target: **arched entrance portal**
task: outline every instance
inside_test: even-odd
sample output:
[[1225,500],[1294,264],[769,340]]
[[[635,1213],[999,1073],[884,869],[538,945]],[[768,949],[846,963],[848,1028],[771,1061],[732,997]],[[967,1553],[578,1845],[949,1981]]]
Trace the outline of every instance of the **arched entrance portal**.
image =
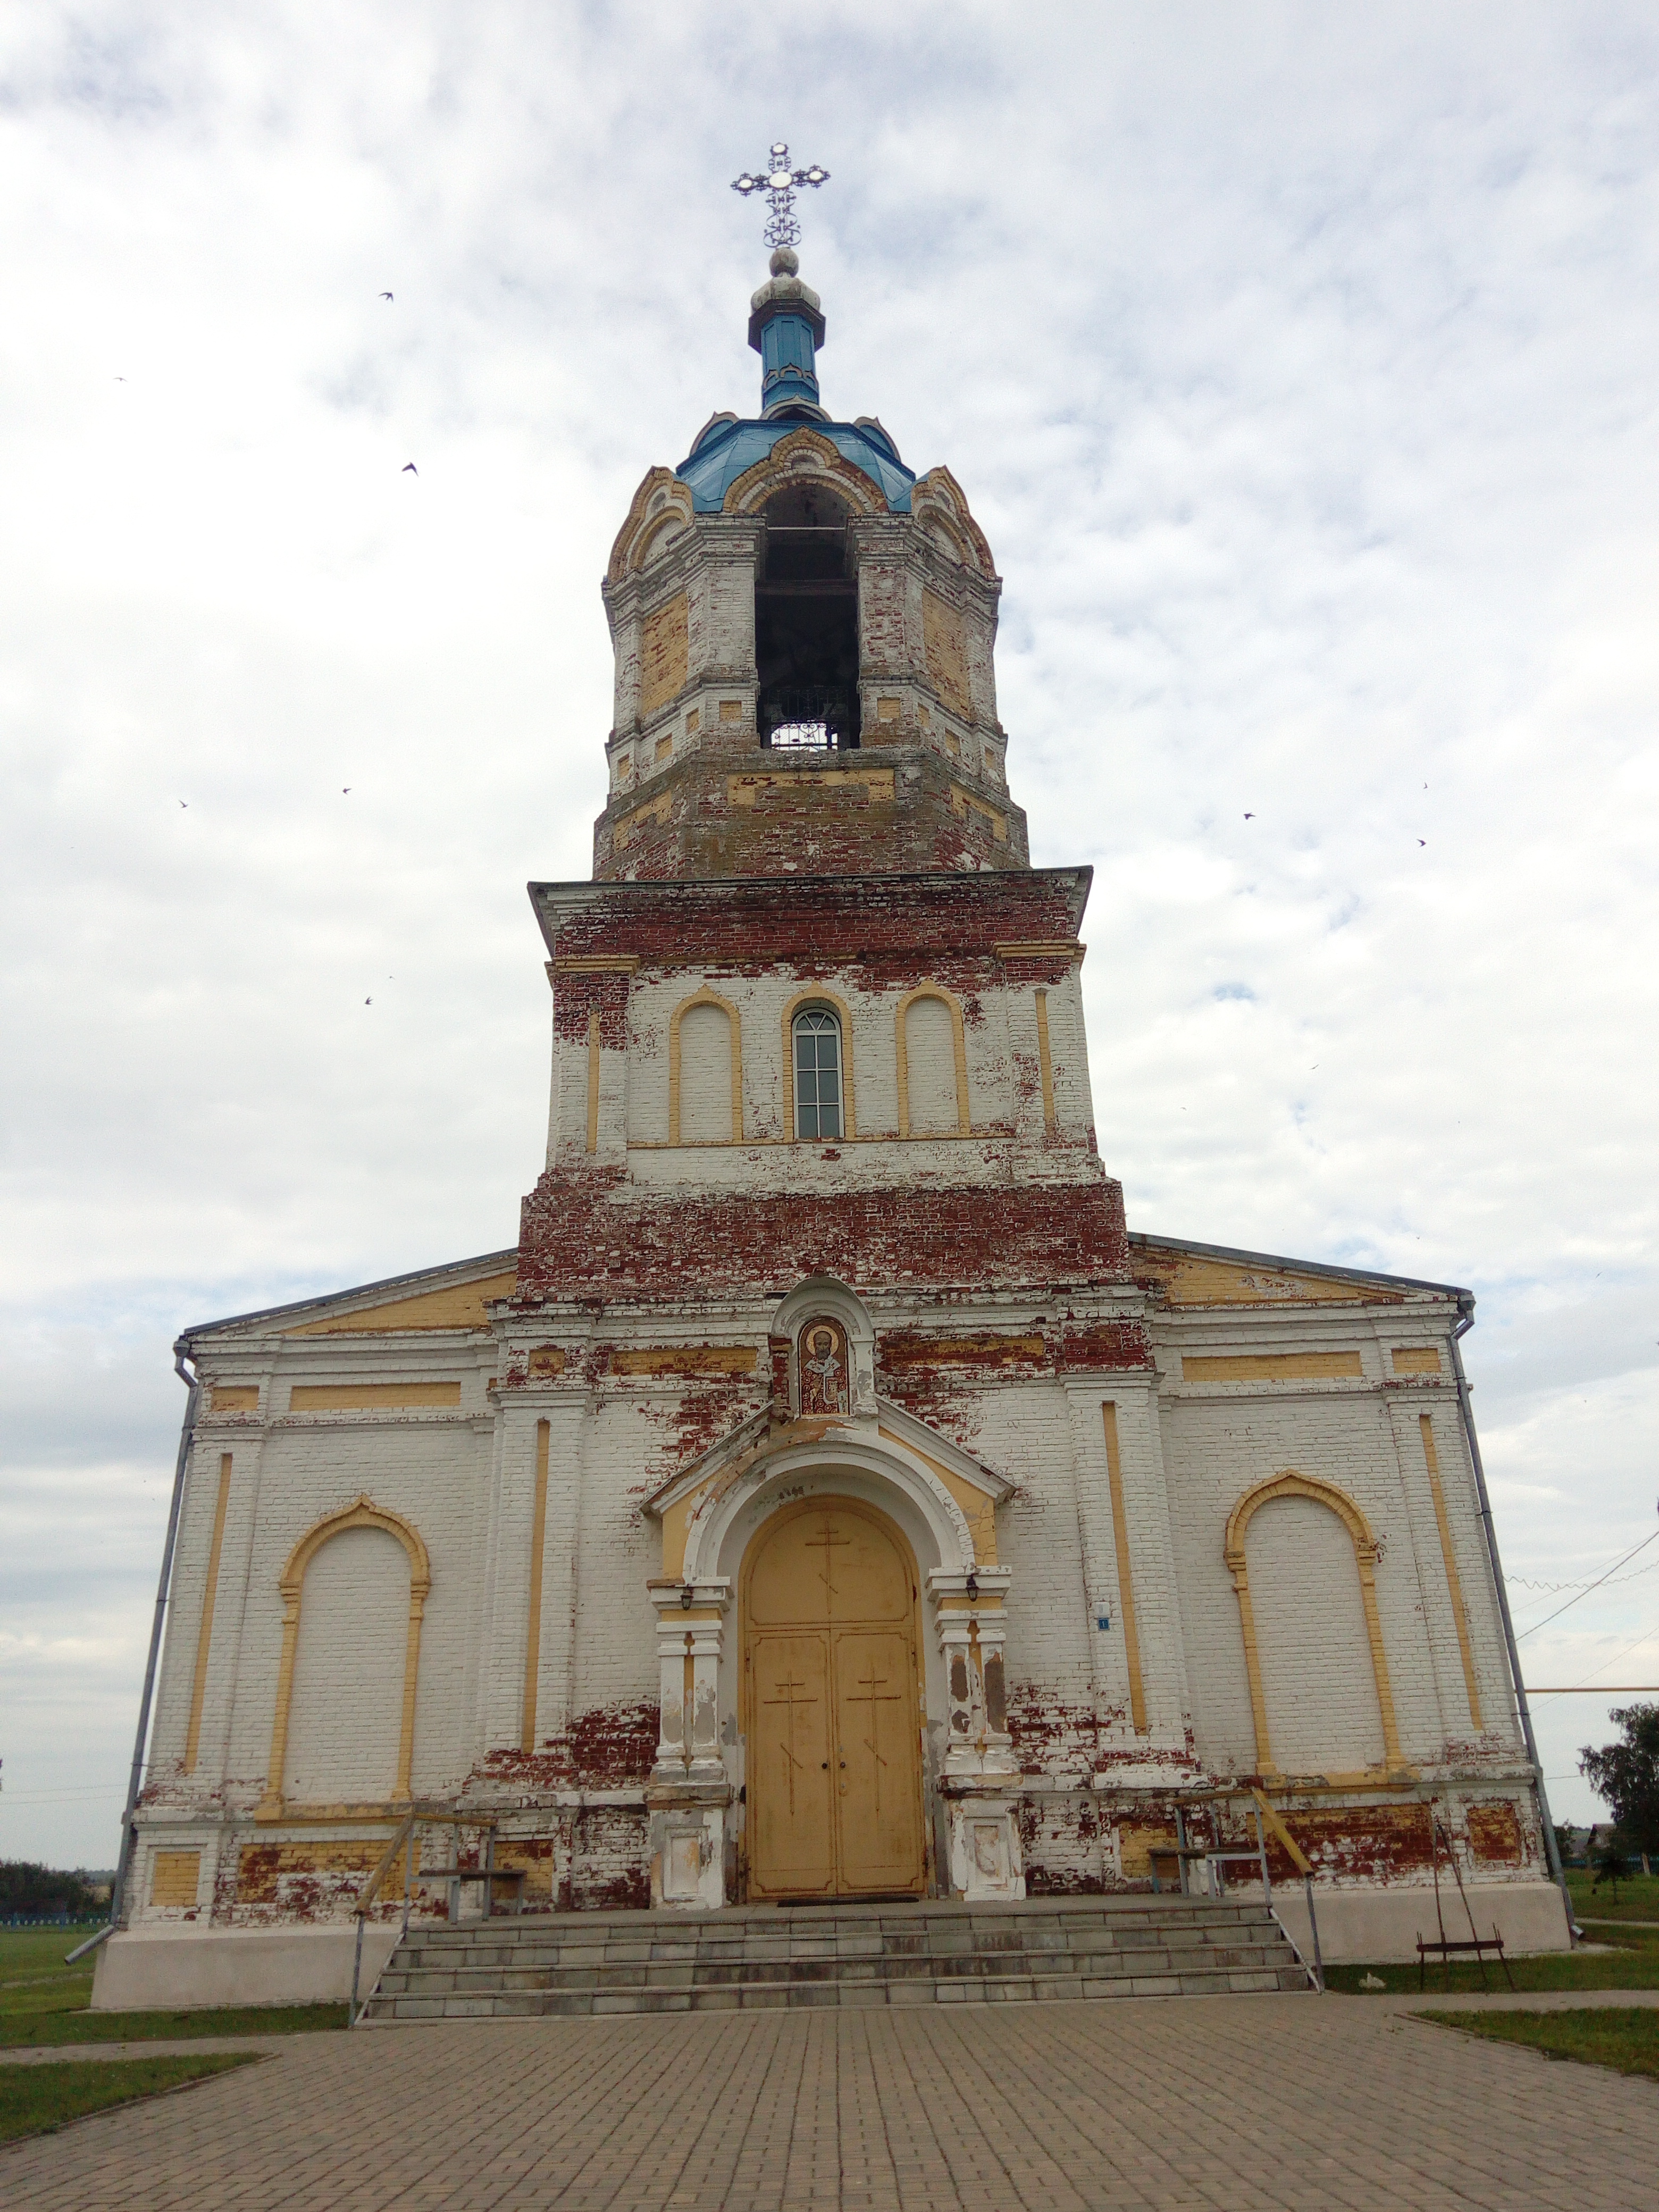
[[918,1662],[918,1576],[909,1545],[887,1516],[859,1502],[834,1497],[813,1498],[770,1516],[749,1548],[741,1578],[749,1891],[757,1899],[921,1894],[926,1886],[921,1741],[924,1697]]

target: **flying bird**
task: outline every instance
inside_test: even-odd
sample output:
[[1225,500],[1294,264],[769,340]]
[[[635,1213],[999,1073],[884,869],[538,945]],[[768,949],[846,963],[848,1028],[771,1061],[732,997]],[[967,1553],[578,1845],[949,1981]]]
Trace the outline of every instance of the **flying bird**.
[[1243,818],[1247,820],[1255,818],[1254,812],[1248,811],[1244,813]]
[[117,375],[112,380],[116,381],[125,381],[128,380],[124,376]]
[[1425,847],[1426,843],[1426,840],[1420,838],[1418,841],[1420,847]]
[[351,788],[350,787],[342,787],[343,795],[349,795]]
[[373,1004],[372,996],[366,999],[364,1002],[365,1006],[369,1006]]
[[181,800],[178,802],[181,808],[187,809],[187,803]]
[[392,292],[389,290],[383,290],[379,295],[380,299],[388,301],[392,301],[394,296]]
[[418,471],[415,465],[411,463],[404,465],[404,468],[400,472],[418,474]]

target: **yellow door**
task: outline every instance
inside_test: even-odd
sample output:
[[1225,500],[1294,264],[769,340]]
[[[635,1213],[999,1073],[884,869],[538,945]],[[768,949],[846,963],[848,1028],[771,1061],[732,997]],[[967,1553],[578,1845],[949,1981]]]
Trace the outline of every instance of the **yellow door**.
[[763,1634],[753,1639],[750,1663],[752,1716],[748,1732],[748,1803],[751,1860],[763,1863],[770,1871],[773,1888],[795,1894],[831,1894],[835,1889],[830,1695],[824,1637],[811,1631],[804,1633]]
[[925,1885],[920,1732],[922,1716],[915,1642],[916,1586],[913,1560],[900,1533],[872,1509],[834,1498],[800,1505],[771,1521],[746,1559],[743,1581],[750,1890],[757,1898],[918,1893]]

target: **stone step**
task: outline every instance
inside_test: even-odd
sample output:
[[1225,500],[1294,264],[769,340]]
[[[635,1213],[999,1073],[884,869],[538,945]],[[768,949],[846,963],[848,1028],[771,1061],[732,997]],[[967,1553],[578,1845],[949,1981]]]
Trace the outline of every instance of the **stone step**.
[[1279,1970],[1283,1947],[1262,1944],[1218,1949],[1200,1958],[1149,1951],[1108,1961],[1048,1954],[972,1954],[953,1959],[842,1962],[787,1961],[648,1966],[639,1972],[574,1968],[556,1971],[552,1978],[505,1969],[490,1975],[388,1969],[379,1986],[376,1998],[511,1996],[570,1992],[603,1994],[629,1989],[707,1989],[906,1981],[986,1982],[1016,1977],[1028,1981],[1085,1974],[1092,1979],[1139,1980],[1153,1976],[1207,1977]]
[[677,1919],[652,1931],[629,1930],[625,1934],[567,1928],[556,1936],[529,1922],[517,1936],[428,1929],[412,1930],[407,1942],[423,1956],[467,1959],[483,1964],[529,1960],[549,1965],[580,1956],[621,1960],[692,1954],[748,1955],[869,1955],[879,1952],[957,1950],[998,1943],[1013,1948],[1108,1947],[1152,1936],[1166,1944],[1207,1944],[1218,1940],[1224,1931],[1274,1926],[1259,1909],[1203,1921],[1149,1916],[1140,1922],[1125,1915],[1073,1926],[1015,1920],[994,1924],[941,1922],[889,1926],[864,1923],[817,1933],[779,1925],[778,1917],[749,1929],[734,1929],[721,1922],[689,1923]]
[[684,1948],[667,1946],[640,1954],[574,1948],[550,1955],[520,1955],[501,1962],[422,1948],[399,1949],[392,1971],[474,1978],[514,1978],[545,1981],[573,1972],[650,1972],[659,1968],[717,1966],[738,1970],[799,1965],[827,1969],[853,1969],[885,1961],[892,1965],[1006,1957],[1045,1961],[1085,1960],[1126,1971],[1135,1960],[1151,1957],[1198,1966],[1245,1945],[1278,1946],[1282,1941],[1276,1928],[1237,1928],[1199,1940],[1167,1941],[1156,1931],[1110,1942],[1085,1939],[1070,1945],[1030,1944],[986,1939],[969,1944],[940,1944],[921,1948],[890,1946],[854,1950]]
[[1009,1953],[1034,1955],[1110,1957],[1152,1949],[1195,1955],[1242,1942],[1280,1940],[1275,1927],[1235,1923],[1220,1931],[1150,1929],[1109,1933],[1083,1931],[1070,1941],[1022,1940],[1020,1934],[939,1939],[924,1943],[905,1940],[831,1946],[768,1943],[684,1945],[526,1947],[519,1951],[491,1955],[414,1944],[399,1948],[399,1964],[435,1971],[551,1972],[572,1967],[647,1966],[701,1960],[757,1964],[779,1960],[855,1960],[884,1958],[937,1958]]
[[406,1996],[393,2002],[377,1996],[366,2016],[368,2021],[594,2015],[739,2009],[871,2007],[886,2005],[1100,1999],[1123,1996],[1260,1994],[1305,1990],[1306,1974],[1293,1964],[1218,1971],[1127,1976],[1100,1976],[1071,1972],[1039,1976],[1012,1974],[973,1978],[835,1980],[685,1988],[634,1987],[611,1990]]
[[646,1913],[538,1916],[473,1927],[415,1929],[399,1944],[366,2007],[366,2021],[821,2006],[1042,2000],[1304,1989],[1307,1977],[1275,1921],[1257,1904],[1147,1898],[1092,1901],[1045,1900],[992,1910],[941,1903],[801,1908],[746,1908],[696,1916]]

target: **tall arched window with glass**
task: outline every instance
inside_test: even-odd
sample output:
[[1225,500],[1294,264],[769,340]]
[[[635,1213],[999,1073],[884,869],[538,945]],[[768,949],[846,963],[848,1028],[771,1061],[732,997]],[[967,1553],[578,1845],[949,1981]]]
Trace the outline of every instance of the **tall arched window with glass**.
[[842,1085],[842,1045],[840,1024],[835,1015],[822,1008],[810,1008],[797,1015],[793,1023],[795,1133],[801,1139],[841,1139],[843,1132]]

